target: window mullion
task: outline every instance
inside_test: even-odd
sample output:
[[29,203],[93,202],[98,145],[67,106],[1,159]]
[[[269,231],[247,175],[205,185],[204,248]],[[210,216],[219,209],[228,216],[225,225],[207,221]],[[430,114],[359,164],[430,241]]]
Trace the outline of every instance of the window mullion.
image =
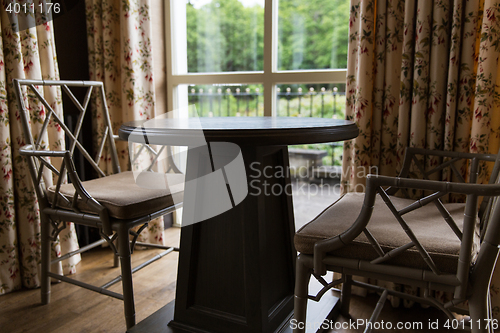
[[273,72],[277,70],[277,43],[276,45],[277,37],[277,8],[278,0],[265,0],[264,23],[264,78],[263,82],[264,90],[264,116],[277,116],[276,107],[276,84],[273,80]]
[[172,38],[173,22],[171,19],[171,1],[166,1],[164,8],[164,13],[165,25],[164,23],[165,30],[165,34],[166,42],[165,40],[166,63],[166,81],[165,88],[166,86],[167,106],[167,112],[174,109],[173,97],[173,93],[174,87],[171,80],[172,76],[173,69],[172,52]]
[[188,84],[227,84],[248,83],[250,84],[254,83],[259,84],[263,82],[264,78],[264,72],[235,72],[229,73],[202,73],[179,75],[173,75],[171,79],[173,85]]
[[344,69],[340,69],[338,70],[328,70],[320,71],[322,70],[304,71],[286,71],[274,72],[272,75],[272,79],[275,84],[299,84],[322,83],[345,83],[346,79],[346,75],[347,71]]
[[187,73],[187,47],[186,12],[185,3],[182,1],[167,1],[165,8],[165,18],[166,22],[165,27],[166,31],[165,36],[167,37],[166,46],[166,65],[167,71],[166,75],[167,99],[167,110],[171,111],[177,109],[187,107],[188,101],[187,96],[178,92],[178,85],[174,83],[174,78],[176,74],[182,74]]

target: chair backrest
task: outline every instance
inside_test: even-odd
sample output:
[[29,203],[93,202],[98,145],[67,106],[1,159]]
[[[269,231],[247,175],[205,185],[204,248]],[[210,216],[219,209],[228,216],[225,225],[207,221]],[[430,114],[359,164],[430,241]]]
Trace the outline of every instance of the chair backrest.
[[[482,192],[476,192],[476,194],[467,194],[467,200],[464,214],[463,231],[458,228],[439,198],[452,192],[447,189],[428,194],[419,200],[419,204],[415,206],[424,205],[431,202],[435,204],[445,220],[461,240],[461,246],[457,271],[457,278],[461,283],[455,291],[455,299],[464,301],[469,279],[469,272],[474,272],[470,278],[474,282],[482,273],[487,275],[493,271],[500,242],[500,202],[497,195],[499,187],[495,186],[490,188],[483,188]],[[462,183],[466,182],[455,163],[466,160],[469,166],[469,183],[476,184],[478,180],[478,175],[481,168],[481,163],[495,162],[490,176],[489,185],[498,184],[500,168],[500,152],[496,155],[438,151],[416,148],[408,148],[400,177],[405,178],[410,175],[410,167],[412,161],[424,179],[428,180],[430,175],[439,172],[448,166],[458,180]],[[431,155],[441,157],[444,161],[430,170],[426,170],[422,162],[415,155]],[[479,240],[479,254],[472,250],[475,242],[476,229],[479,225],[480,234]],[[402,187],[387,188],[387,194],[395,194]],[[433,260],[429,258],[430,268],[435,272]],[[481,204],[478,208],[478,200],[479,196],[484,196]],[[408,211],[409,206],[396,213]],[[477,215],[480,219],[477,224]],[[460,185],[454,188],[460,189]],[[472,263],[473,269],[469,269]]]
[[[104,91],[103,83],[95,81],[67,81],[14,79],[13,83],[21,118],[23,132],[26,146],[22,149],[36,151],[50,151],[50,147],[47,147],[49,128],[57,131],[60,137],[64,136],[56,150],[69,152],[71,159],[77,149],[96,171],[99,177],[105,176],[105,172],[99,167],[99,162],[105,148],[111,158],[113,173],[120,172],[120,168]],[[30,171],[38,198],[41,204],[48,204],[44,186],[52,184],[44,184],[43,175],[51,172],[57,176],[57,193],[61,184],[66,181],[68,171],[65,164],[57,157],[62,155],[41,153],[37,156],[33,155],[29,156]],[[104,134],[97,138],[97,152],[93,158],[80,141],[82,128],[85,116],[91,117],[92,113],[88,110],[93,91],[101,101],[97,117],[101,117],[104,124]],[[54,87],[66,94],[79,111],[76,123],[72,131],[65,123],[62,114],[58,110],[61,99],[51,105],[44,96],[43,87]],[[85,98],[82,103],[76,98],[71,89],[78,87],[86,88]],[[34,110],[44,110],[38,115],[43,115],[40,119],[36,118],[36,125],[32,123],[34,115]],[[56,203],[54,199],[54,207]]]
[[[413,163],[423,178],[424,179],[429,179],[429,176],[439,172],[448,167],[452,175],[454,175],[459,182],[466,183],[465,179],[454,163],[468,160],[469,168],[469,183],[476,183],[481,166],[480,163],[494,162],[488,184],[498,184],[500,180],[500,149],[496,155],[489,154],[466,153],[431,151],[431,150],[416,148],[408,148],[399,177],[407,178],[410,174],[410,167]],[[482,201],[478,211],[481,222],[481,239],[483,238],[492,210],[494,197],[485,196]],[[447,157],[447,159],[430,170],[426,170],[423,163],[415,156],[420,154],[425,155],[429,154],[443,157]],[[393,195],[400,189],[394,188],[387,191],[388,194]],[[402,193],[409,198],[407,191]]]

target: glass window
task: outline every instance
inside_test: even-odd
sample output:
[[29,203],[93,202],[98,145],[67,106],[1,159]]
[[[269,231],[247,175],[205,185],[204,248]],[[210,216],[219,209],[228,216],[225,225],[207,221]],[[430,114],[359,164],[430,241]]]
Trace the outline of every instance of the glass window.
[[[337,119],[345,119],[345,84],[314,83],[316,84],[283,84],[277,85],[277,116],[332,118]],[[315,173],[337,173],[336,169],[328,169],[329,166],[340,166],[341,162],[343,146],[343,142],[335,142],[327,144],[319,144],[299,145],[291,147],[292,164],[297,162],[294,158],[293,149],[300,149],[317,150],[325,152],[321,162],[321,167],[315,168]]]
[[[196,97],[199,102],[207,96],[193,96],[192,89],[198,94],[201,88],[206,95],[208,89],[224,91],[228,89],[225,85],[246,85],[240,88],[241,95],[250,87],[259,85],[260,95],[263,106],[262,115],[269,116],[283,116],[284,101],[298,103],[296,111],[286,109],[286,114],[302,113],[306,107],[292,98],[295,93],[302,103],[303,96],[293,89],[302,89],[302,94],[314,87],[314,93],[309,93],[308,97],[324,95],[325,103],[334,96],[320,93],[324,87],[326,92],[334,90],[332,84],[345,84],[347,55],[349,0],[178,0],[166,2],[167,35],[165,39],[167,64],[166,77],[168,110],[184,106]],[[329,116],[329,111],[325,108],[322,116]],[[283,95],[288,87],[292,94]],[[285,81],[292,87],[281,86]],[[243,114],[230,111],[230,115]],[[339,93],[344,90],[338,85]],[[202,85],[216,85],[211,88]],[[305,86],[303,82],[313,85]],[[259,109],[256,114],[262,114]]]
[[316,117],[341,119],[345,119],[345,84],[313,83],[315,84],[281,84],[277,85],[277,116],[283,116]]
[[209,72],[263,71],[264,6],[264,0],[190,0],[186,5],[187,43],[188,73]]
[[250,85],[240,84],[222,85],[192,85],[188,86],[188,101],[189,105],[194,104],[199,117],[212,117],[245,116],[249,117],[256,116],[263,116],[263,89],[261,84],[254,84]]
[[341,0],[279,0],[278,17],[278,70],[292,70],[325,69],[346,68],[349,19],[349,1]]

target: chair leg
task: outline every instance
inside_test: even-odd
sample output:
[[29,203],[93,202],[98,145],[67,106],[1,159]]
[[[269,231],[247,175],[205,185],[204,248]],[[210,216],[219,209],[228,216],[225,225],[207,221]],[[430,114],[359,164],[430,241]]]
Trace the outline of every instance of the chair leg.
[[310,279],[312,272],[312,268],[308,267],[305,263],[300,254],[296,261],[296,278],[295,287],[294,310],[294,318],[296,322],[293,331],[295,333],[301,333],[305,332],[308,295],[308,288]]
[[118,250],[120,258],[121,271],[122,279],[122,283],[124,302],[124,309],[127,329],[129,329],[135,325],[135,311],[133,289],[132,275],[131,254],[129,242],[128,240],[129,234],[127,226],[124,223],[120,228],[118,232]]
[[489,332],[488,327],[488,319],[491,319],[489,315],[488,306],[488,294],[486,288],[480,288],[485,290],[474,292],[469,300],[469,310],[471,323],[472,327],[471,332],[474,333],[485,333]]
[[[113,267],[119,267],[119,254],[114,253],[116,254],[114,256]],[[118,243],[119,243],[117,238],[116,242],[115,240],[115,245],[117,249],[119,248]]]
[[490,297],[489,291],[491,280],[491,272],[497,261],[499,251],[497,246],[485,241],[481,245],[481,250],[475,267],[470,279],[470,284],[472,287],[469,300],[469,310],[472,329],[472,333],[476,333],[489,332],[491,324],[487,322],[492,319],[489,305]]
[[344,275],[345,277],[345,282],[342,284],[342,288],[340,300],[341,303],[340,312],[343,316],[349,316],[349,312],[351,295],[352,275]]
[[41,304],[48,304],[50,301],[50,294],[51,290],[49,273],[51,265],[51,244],[52,242],[50,237],[51,225],[46,216],[42,212],[41,217],[41,281]]

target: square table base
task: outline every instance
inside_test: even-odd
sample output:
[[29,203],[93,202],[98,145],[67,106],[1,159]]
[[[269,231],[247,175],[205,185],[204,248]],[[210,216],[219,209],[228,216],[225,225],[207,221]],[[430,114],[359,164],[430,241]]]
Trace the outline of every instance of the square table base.
[[[200,332],[169,326],[169,324],[172,320],[174,315],[175,301],[173,301],[168,304],[127,331],[129,333],[187,333]],[[309,323],[321,323],[325,318],[332,319],[338,315],[339,311],[339,305],[338,298],[327,292],[322,298],[320,302],[308,301],[307,319]],[[290,321],[294,317],[290,317],[285,321],[275,333],[292,333]],[[307,329],[305,333],[313,333],[315,329]],[[322,330],[318,330],[317,332],[322,332]],[[315,282],[311,281],[311,284]]]

